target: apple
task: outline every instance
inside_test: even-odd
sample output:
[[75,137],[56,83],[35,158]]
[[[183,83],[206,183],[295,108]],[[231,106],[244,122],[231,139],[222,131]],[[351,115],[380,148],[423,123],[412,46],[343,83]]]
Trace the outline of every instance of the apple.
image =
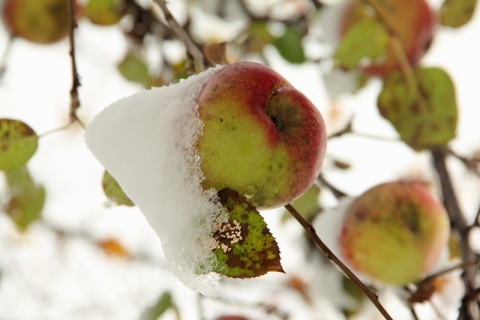
[[69,28],[68,9],[68,0],[5,0],[3,10],[3,14],[5,18],[5,23],[9,31],[13,36],[20,37],[39,44],[50,44],[61,40],[67,36]]
[[89,0],[85,7],[85,14],[88,19],[94,24],[102,26],[110,26],[115,24],[121,20],[125,14],[126,8],[126,0]]
[[219,190],[226,188],[232,189],[243,195],[259,209],[275,208],[291,202],[308,190],[317,177],[325,154],[327,137],[324,121],[319,111],[306,97],[275,71],[261,64],[250,62],[240,62],[225,66],[213,75],[204,86],[197,98],[199,118],[203,121],[203,132],[199,135],[196,145],[201,162],[200,167],[205,177],[202,185],[206,189],[212,188]]
[[347,210],[343,222],[339,236],[340,252],[344,260],[350,267],[371,280],[386,284],[399,286],[418,281],[435,267],[447,245],[450,228],[449,220],[445,208],[429,191],[426,187],[419,182],[409,181],[400,181],[380,184],[370,189],[354,200]]
[[[399,40],[408,61],[412,67],[417,66],[420,60],[428,50],[433,39],[437,23],[437,19],[435,14],[431,9],[425,0],[393,0],[375,1],[351,0],[347,5],[341,18],[340,27],[340,32],[342,36],[356,23],[364,19],[376,19],[392,28],[399,38]],[[400,70],[400,65],[390,40],[386,55],[384,57],[371,61],[361,69],[365,74],[375,76],[384,76],[392,72]]]

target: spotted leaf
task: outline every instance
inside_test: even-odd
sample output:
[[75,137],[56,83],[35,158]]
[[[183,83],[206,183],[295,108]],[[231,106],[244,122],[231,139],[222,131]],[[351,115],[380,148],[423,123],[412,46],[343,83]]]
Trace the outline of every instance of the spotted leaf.
[[237,192],[229,189],[223,189],[218,193],[219,199],[223,207],[228,213],[229,218],[227,223],[222,223],[214,228],[213,237],[216,242],[213,251],[217,259],[217,263],[214,271],[233,278],[246,278],[257,277],[272,271],[283,272],[280,260],[280,252],[277,244],[262,217],[253,205],[248,202],[248,200]]

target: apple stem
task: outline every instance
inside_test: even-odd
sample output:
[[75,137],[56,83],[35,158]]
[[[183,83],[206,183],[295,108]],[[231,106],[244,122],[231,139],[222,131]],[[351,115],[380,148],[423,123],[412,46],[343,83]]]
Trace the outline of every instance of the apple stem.
[[78,87],[80,86],[80,82],[76,64],[75,41],[74,30],[78,27],[75,18],[75,13],[74,0],[68,0],[68,8],[69,30],[68,34],[69,42],[69,51],[71,63],[72,73],[72,86],[70,92],[70,110],[69,114],[70,118],[70,123],[77,122],[84,128],[85,126],[80,120],[75,112],[80,108],[80,103],[78,91]]
[[151,0],[153,5],[153,13],[159,18],[160,16],[158,8],[159,6],[167,22],[174,33],[175,33],[179,40],[181,40],[190,56],[193,58],[198,65],[198,68],[202,71],[206,70],[205,59],[204,55],[186,32],[175,19],[172,14],[167,7],[165,0]]
[[290,213],[302,226],[310,237],[321,251],[322,251],[326,258],[330,260],[338,266],[367,296],[383,316],[386,320],[394,320],[379,301],[377,294],[366,286],[327,246],[320,238],[311,224],[290,204],[284,206]]

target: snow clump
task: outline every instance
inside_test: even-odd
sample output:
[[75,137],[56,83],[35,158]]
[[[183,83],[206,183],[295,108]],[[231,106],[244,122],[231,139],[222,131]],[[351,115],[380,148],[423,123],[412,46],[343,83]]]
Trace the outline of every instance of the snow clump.
[[104,167],[118,182],[129,198],[137,205],[159,237],[161,241],[165,257],[173,272],[186,286],[207,296],[219,296],[219,274],[211,271],[216,259],[212,251],[214,241],[211,235],[213,225],[227,220],[226,215],[223,211],[221,205],[211,200],[216,198],[215,190],[203,190],[201,183],[204,177],[200,169],[200,159],[195,147],[197,137],[201,132],[203,122],[199,119],[196,98],[208,79],[222,67],[215,67],[173,85],[143,91],[113,103],[97,115],[87,128],[85,136],[87,146]]

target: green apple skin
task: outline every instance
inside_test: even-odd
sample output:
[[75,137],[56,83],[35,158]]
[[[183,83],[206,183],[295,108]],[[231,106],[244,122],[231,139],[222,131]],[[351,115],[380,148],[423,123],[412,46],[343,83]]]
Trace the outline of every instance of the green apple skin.
[[254,205],[261,210],[282,206],[296,199],[312,185],[319,173],[325,153],[327,136],[324,121],[318,110],[306,97],[275,71],[261,64],[250,62],[239,62],[223,67],[208,80],[197,99],[199,116],[203,123],[203,133],[198,137],[197,148],[201,161],[201,169],[205,176],[203,183],[205,189],[214,188],[218,190],[230,188],[245,196]]
[[427,188],[418,182],[388,182],[371,188],[359,197],[354,200],[347,210],[339,237],[341,255],[350,267],[372,280],[389,285],[402,286],[419,280],[435,266],[448,242],[450,230],[449,220],[445,209],[441,203],[431,195]]
[[23,38],[32,42],[42,44],[50,44],[61,40],[67,36],[69,28],[68,11],[68,0],[6,0],[3,8],[4,12],[5,20],[7,27],[12,35],[18,37]]
[[[363,0],[351,0],[347,6],[342,16],[340,30],[341,34],[345,34],[352,25],[363,19],[376,19],[389,25],[395,32],[398,37],[407,59],[412,67],[416,67],[421,59],[428,50],[435,34],[437,23],[437,16],[431,9],[425,0],[395,0],[375,1],[371,2],[373,8]],[[392,45],[391,39],[386,54],[380,61],[372,61],[367,65],[361,69],[366,75],[383,77],[395,71],[399,71],[401,67]]]

